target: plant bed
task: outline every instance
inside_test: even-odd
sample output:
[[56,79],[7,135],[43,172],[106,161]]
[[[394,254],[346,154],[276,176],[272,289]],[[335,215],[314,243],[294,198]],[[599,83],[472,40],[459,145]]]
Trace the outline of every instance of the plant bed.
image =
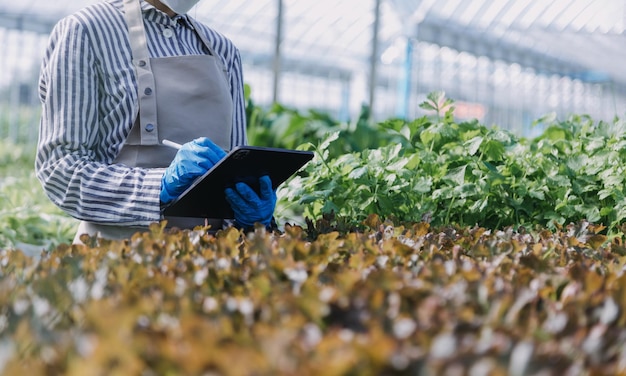
[[28,257],[21,252],[5,250],[0,253],[0,371],[7,375],[37,374],[98,375],[323,375],[468,374],[492,375],[583,374],[618,374],[626,372],[626,274],[626,248],[621,237],[607,238],[602,227],[583,222],[551,230],[495,229],[447,226],[435,228],[424,222],[401,226],[371,216],[364,222],[362,231],[346,232],[286,225],[284,233],[268,234],[262,228],[245,236],[233,229],[209,236],[204,229],[166,234],[158,225],[126,242],[84,238],[88,246],[62,245],[37,257]]

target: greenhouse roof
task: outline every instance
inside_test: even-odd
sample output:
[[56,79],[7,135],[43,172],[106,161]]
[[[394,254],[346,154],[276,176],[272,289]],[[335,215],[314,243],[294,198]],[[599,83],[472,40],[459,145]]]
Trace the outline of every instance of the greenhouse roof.
[[[377,51],[380,57],[395,45],[397,40],[409,38],[450,48],[458,51],[519,64],[547,74],[558,73],[589,82],[613,81],[626,88],[624,36],[626,10],[625,1],[610,0],[375,0],[369,1],[283,0],[283,37],[281,47],[284,68],[314,74],[342,77],[357,69],[367,69],[372,51],[372,32],[376,19],[376,3],[380,1],[379,44]],[[233,39],[249,63],[271,66],[275,50],[279,0],[204,0],[191,11],[192,15]],[[51,2],[47,0],[25,0],[20,2],[5,2],[0,7],[0,27],[47,33],[58,19],[87,4],[94,3],[99,0]]]

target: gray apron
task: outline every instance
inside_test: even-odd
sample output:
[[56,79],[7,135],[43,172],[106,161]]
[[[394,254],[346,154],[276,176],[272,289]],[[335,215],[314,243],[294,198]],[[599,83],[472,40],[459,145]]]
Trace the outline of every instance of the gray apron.
[[[157,58],[149,58],[140,0],[124,0],[126,22],[128,26],[134,66],[136,71],[138,87],[139,113],[121,151],[114,162],[132,167],[151,168],[167,168],[176,154],[175,149],[161,145],[163,138],[182,144],[199,137],[207,137],[227,151],[231,148],[230,142],[233,106],[226,67],[215,53],[206,37],[199,30],[197,24],[190,19],[198,35],[211,55],[193,55]],[[73,243],[80,243],[79,236],[85,233],[111,239],[130,238],[136,231],[144,231],[148,228],[108,224],[103,224],[81,221]],[[168,222],[168,227],[189,228],[210,224],[213,229],[222,227],[221,219],[165,217]]]

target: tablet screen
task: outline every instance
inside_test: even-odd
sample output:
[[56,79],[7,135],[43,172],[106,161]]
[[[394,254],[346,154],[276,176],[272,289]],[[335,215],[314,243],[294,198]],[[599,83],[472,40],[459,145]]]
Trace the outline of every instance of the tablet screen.
[[225,198],[224,191],[226,187],[232,187],[236,182],[243,181],[249,185],[258,193],[258,178],[264,175],[270,175],[274,190],[313,158],[313,152],[277,148],[250,146],[241,146],[233,149],[219,162],[205,174],[197,179],[183,194],[169,204],[164,210],[164,216],[208,218],[220,218],[224,219],[233,218],[233,212]]

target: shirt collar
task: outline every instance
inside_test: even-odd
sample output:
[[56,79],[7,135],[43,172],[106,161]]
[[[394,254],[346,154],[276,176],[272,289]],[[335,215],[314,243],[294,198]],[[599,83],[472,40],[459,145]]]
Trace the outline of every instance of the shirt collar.
[[[168,15],[154,7],[153,5],[144,0],[140,0],[141,8],[145,18],[151,21],[167,25],[173,25],[179,23],[191,29],[194,29],[193,25],[190,21],[188,15],[178,15],[171,19]],[[110,3],[119,10],[123,11],[124,6],[123,1],[125,0],[109,0]]]

